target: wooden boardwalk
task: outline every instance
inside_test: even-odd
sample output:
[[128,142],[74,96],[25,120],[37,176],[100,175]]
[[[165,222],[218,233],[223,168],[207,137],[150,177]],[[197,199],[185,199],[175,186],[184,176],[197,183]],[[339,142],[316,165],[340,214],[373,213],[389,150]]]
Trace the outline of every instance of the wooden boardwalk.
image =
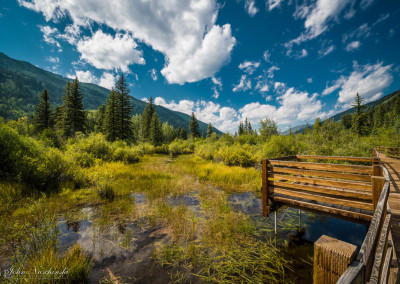
[[383,153],[378,153],[381,160],[382,165],[388,170],[391,184],[390,188],[389,201],[389,205],[391,209],[392,217],[391,227],[392,235],[396,256],[400,256],[400,159],[396,159],[388,157]]

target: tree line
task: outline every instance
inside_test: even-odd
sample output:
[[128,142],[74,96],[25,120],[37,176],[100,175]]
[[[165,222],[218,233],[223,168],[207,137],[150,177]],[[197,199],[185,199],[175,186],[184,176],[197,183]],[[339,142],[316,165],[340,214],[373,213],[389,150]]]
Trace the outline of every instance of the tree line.
[[[166,122],[162,124],[157,114],[156,106],[151,96],[144,110],[142,115],[131,116],[133,107],[131,103],[130,91],[124,75],[121,75],[114,86],[111,90],[106,104],[101,105],[96,111],[85,111],[83,107],[83,94],[80,87],[80,83],[77,78],[72,81],[68,81],[65,88],[63,96],[62,105],[54,108],[51,107],[49,95],[46,89],[41,93],[38,104],[36,106],[32,120],[35,132],[40,133],[51,130],[58,131],[64,138],[74,137],[77,133],[100,132],[104,134],[108,141],[112,141],[121,140],[131,142],[138,140],[149,142],[156,146],[173,141],[176,138],[185,140],[189,138],[197,138],[201,137],[198,121],[193,112],[188,126],[189,134],[185,128],[180,127],[175,128]],[[210,122],[207,129],[207,137],[211,136],[214,132]]]

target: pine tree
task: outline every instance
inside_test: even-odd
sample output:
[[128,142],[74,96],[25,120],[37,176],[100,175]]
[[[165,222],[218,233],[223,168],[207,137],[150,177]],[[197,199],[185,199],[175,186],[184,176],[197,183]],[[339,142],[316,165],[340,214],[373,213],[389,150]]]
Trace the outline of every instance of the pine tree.
[[39,100],[39,101],[36,107],[33,120],[35,128],[36,131],[41,132],[46,129],[51,127],[52,123],[51,121],[52,119],[51,108],[49,100],[49,96],[47,90],[45,89],[41,94]]
[[243,122],[241,122],[239,123],[238,132],[239,137],[240,136],[244,134],[245,130],[244,129]]
[[248,134],[253,134],[253,131],[250,121],[248,123]]
[[248,134],[248,132],[249,130],[247,117],[245,118],[244,129],[244,133],[247,134]]
[[118,99],[117,118],[118,128],[117,137],[122,140],[129,140],[133,139],[133,132],[131,120],[131,109],[132,111],[131,100],[129,94],[129,90],[127,86],[126,80],[123,74],[122,74],[117,82],[115,86],[115,90],[118,95]]
[[142,126],[142,135],[144,140],[149,140],[150,138],[150,132],[152,117],[155,112],[155,105],[153,104],[153,100],[151,96],[149,100],[149,101],[144,110],[142,117],[141,128]]
[[159,121],[157,113],[155,112],[152,117],[150,131],[150,139],[151,143],[155,146],[158,146],[162,144],[163,138],[162,131],[162,127],[160,121]]
[[191,118],[189,126],[189,129],[193,138],[196,138],[200,137],[199,127],[198,122],[193,112],[192,113]]
[[104,104],[100,106],[97,111],[96,120],[95,130],[98,132],[103,132],[104,130],[105,115],[106,111],[106,107]]
[[115,141],[119,136],[118,111],[118,93],[113,89],[112,89],[109,95],[109,100],[108,98],[104,122],[104,130],[107,140],[111,141]]
[[363,99],[357,92],[354,104],[352,105],[355,109],[355,113],[353,117],[353,123],[352,127],[353,131],[357,133],[359,135],[364,135],[366,131],[365,126],[366,128],[366,117],[364,111],[365,107],[362,103]]
[[345,129],[350,129],[352,125],[352,115],[348,113],[344,114],[343,114],[341,118],[342,123]]
[[209,122],[207,129],[207,137],[211,137],[211,136],[213,132],[212,124],[210,123]]
[[80,84],[77,78],[71,83],[67,82],[64,99],[63,114],[64,118],[63,124],[64,134],[69,137],[75,135],[75,133],[79,131],[84,132],[86,116],[83,106],[83,95],[80,89]]

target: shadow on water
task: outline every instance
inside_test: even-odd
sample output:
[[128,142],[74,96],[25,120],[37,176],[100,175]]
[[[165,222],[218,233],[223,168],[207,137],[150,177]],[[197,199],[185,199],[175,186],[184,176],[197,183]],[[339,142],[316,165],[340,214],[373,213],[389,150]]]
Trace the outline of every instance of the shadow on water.
[[273,213],[267,218],[261,217],[262,209],[261,198],[251,193],[242,193],[240,194],[232,194],[228,199],[233,209],[241,212],[249,216],[255,224],[257,233],[260,238],[270,238],[276,240],[277,245],[283,248],[293,261],[294,269],[292,277],[295,283],[312,283],[312,277],[313,253],[314,248],[313,243],[323,235],[327,235],[340,240],[356,245],[359,249],[366,235],[368,226],[325,215],[305,211],[285,206],[280,207],[276,212],[277,222],[277,234],[275,239],[275,214]]

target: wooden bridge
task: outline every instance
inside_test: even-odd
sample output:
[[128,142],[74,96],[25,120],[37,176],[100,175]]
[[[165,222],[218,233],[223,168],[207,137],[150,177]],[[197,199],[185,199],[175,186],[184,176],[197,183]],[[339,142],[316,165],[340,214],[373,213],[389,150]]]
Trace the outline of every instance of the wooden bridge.
[[354,157],[310,156],[298,155],[262,161],[262,173],[263,215],[267,216],[282,205],[287,205],[313,211],[368,224],[369,228],[365,239],[358,253],[356,246],[324,236],[317,241],[314,246],[314,283],[398,283],[397,276],[397,257],[400,253],[400,162],[400,148],[394,148],[376,147],[372,152],[372,157]]

